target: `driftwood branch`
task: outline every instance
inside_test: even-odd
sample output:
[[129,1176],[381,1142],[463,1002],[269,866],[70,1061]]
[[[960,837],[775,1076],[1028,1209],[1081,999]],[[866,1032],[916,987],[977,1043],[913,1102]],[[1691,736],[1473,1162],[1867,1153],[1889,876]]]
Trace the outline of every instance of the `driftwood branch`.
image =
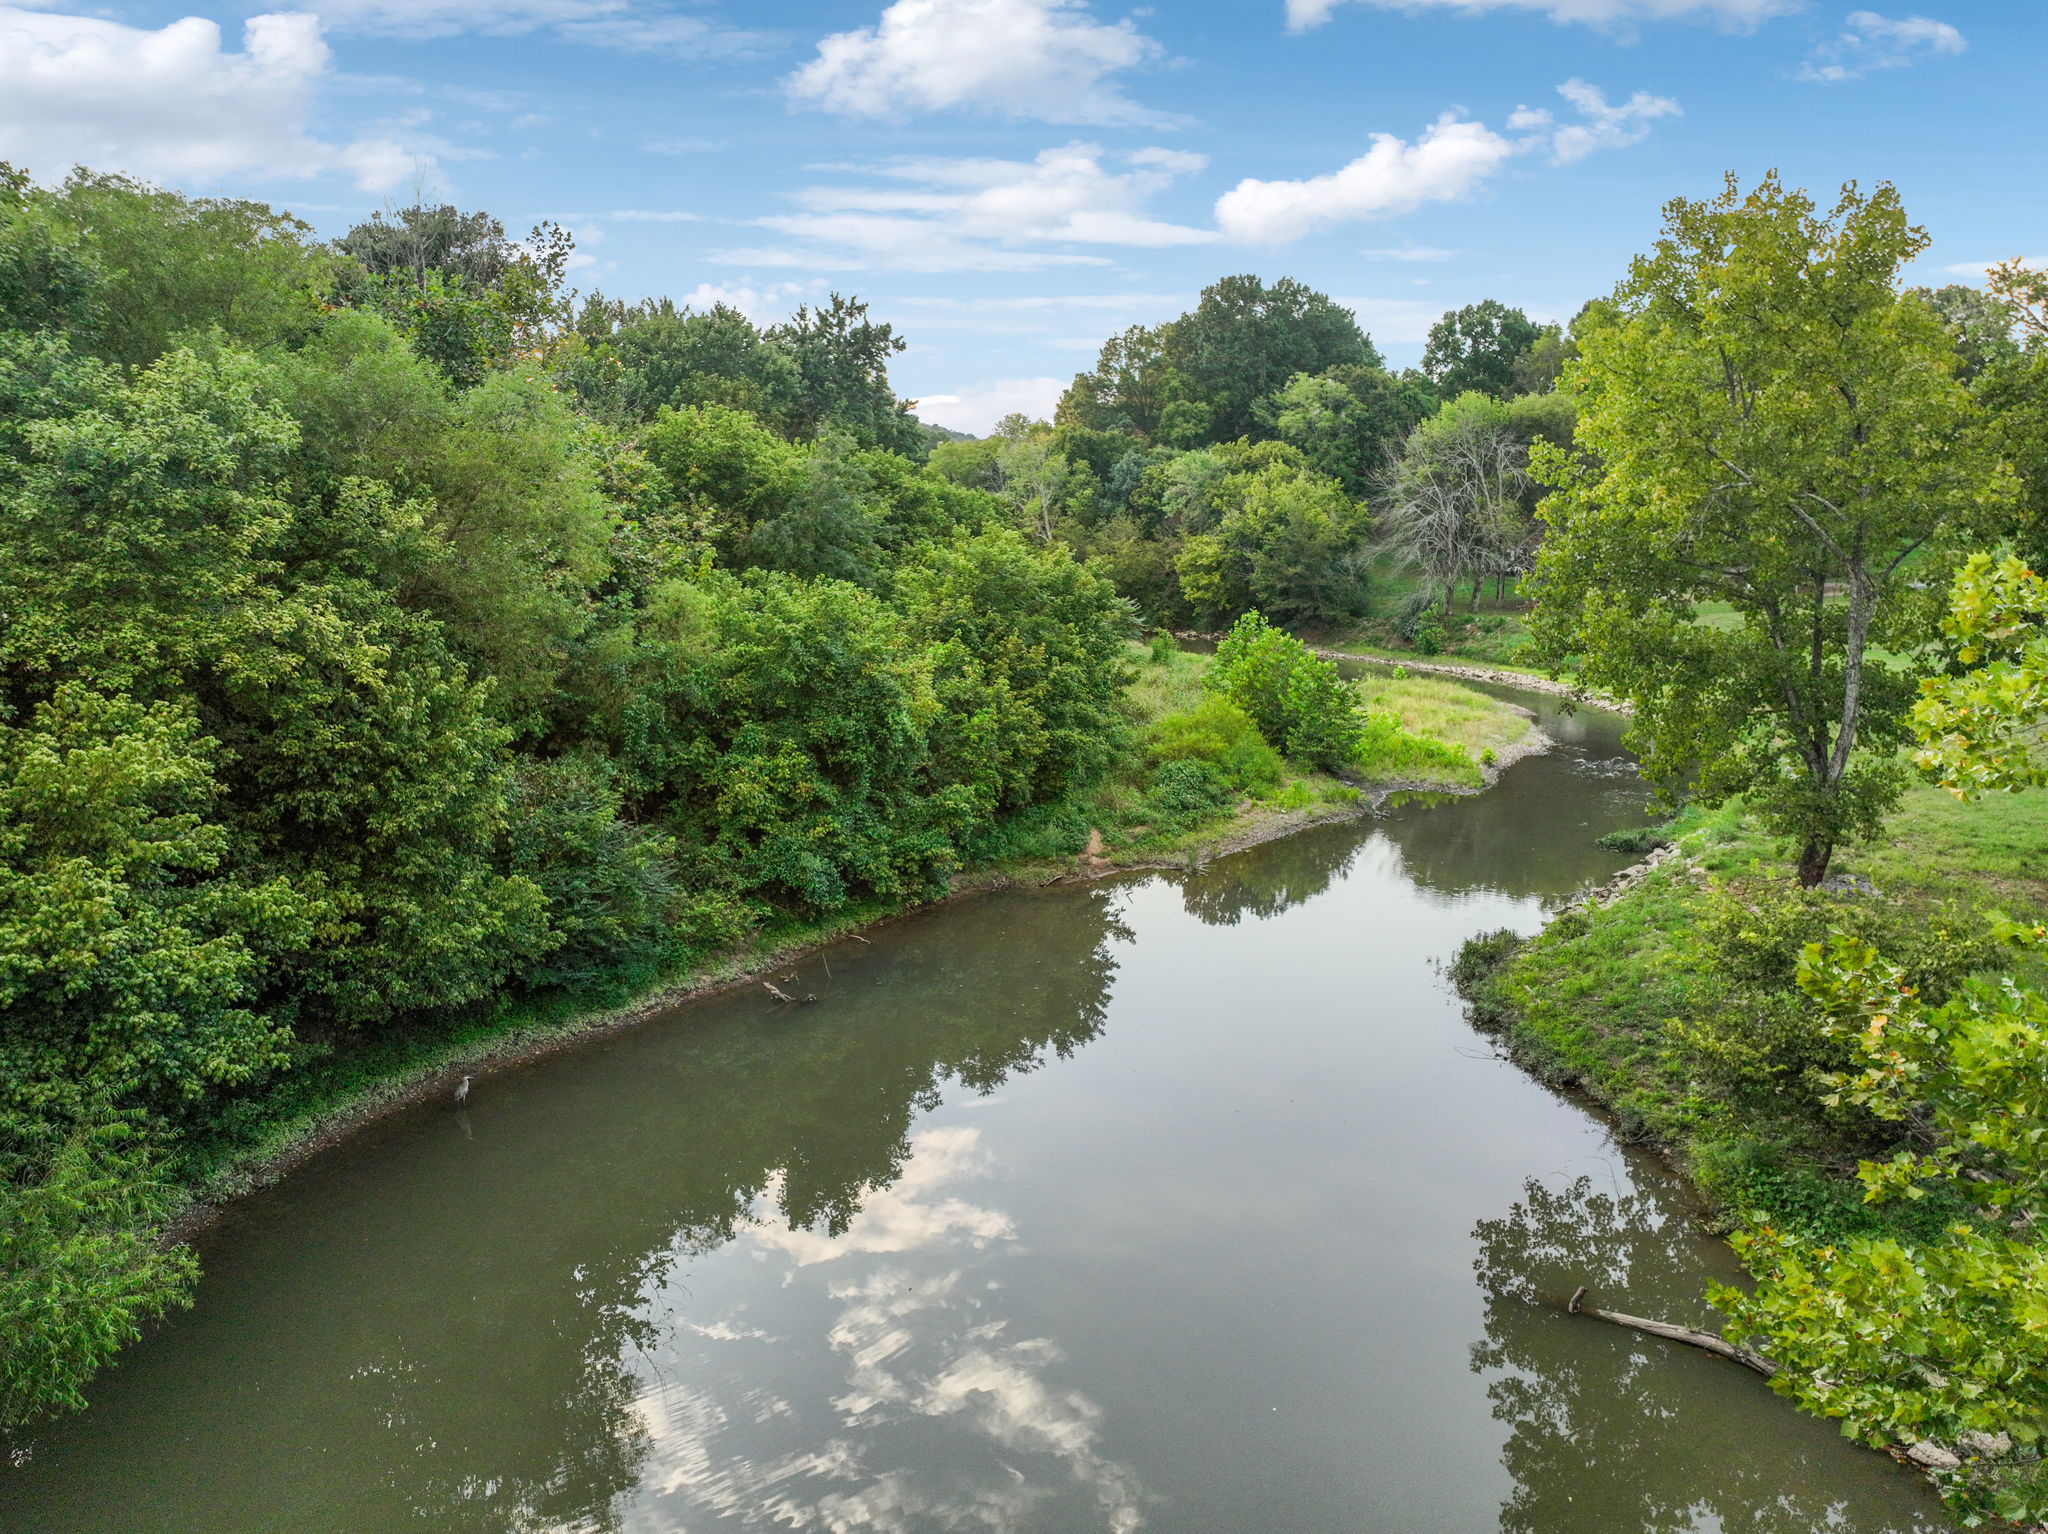
[[777,1001],[785,1003],[792,1003],[796,1001],[795,997],[780,988],[770,981],[764,980],[762,984],[764,989]]
[[1714,1334],[1668,1323],[1604,1310],[1582,1303],[1588,1287],[1583,1285],[1575,1291],[1567,1305],[1568,1313],[1587,1315],[1620,1326],[1689,1345],[1732,1361],[1769,1378],[1777,1372],[1778,1366],[1770,1360]]

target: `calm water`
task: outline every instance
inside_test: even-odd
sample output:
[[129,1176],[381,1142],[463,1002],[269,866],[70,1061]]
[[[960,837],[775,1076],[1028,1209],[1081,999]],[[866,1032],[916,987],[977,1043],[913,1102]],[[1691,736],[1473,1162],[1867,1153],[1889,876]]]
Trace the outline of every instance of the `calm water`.
[[1183,875],[979,898],[903,921],[799,966],[820,1005],[778,1010],[757,990],[708,1001],[571,1055],[479,1083],[471,1104],[394,1118],[246,1203],[206,1239],[200,1300],[100,1383],[92,1410],[41,1435],[24,1467],[0,1472],[0,1529],[59,1531],[781,1531],[1253,1534],[1701,1531],[1877,1534],[1944,1527],[1918,1482],[1787,1407],[1734,1367],[1536,1304],[1587,1280],[1612,1307],[1702,1321],[1701,1282],[1732,1270],[1725,1248],[1692,1232],[1680,1191],[1584,1113],[1490,1056],[1433,967],[1476,929],[1537,926],[1544,902],[1618,867],[1591,839],[1644,816],[1610,719],[1555,722],[1568,748],[1513,768],[1493,794],[1300,835]]

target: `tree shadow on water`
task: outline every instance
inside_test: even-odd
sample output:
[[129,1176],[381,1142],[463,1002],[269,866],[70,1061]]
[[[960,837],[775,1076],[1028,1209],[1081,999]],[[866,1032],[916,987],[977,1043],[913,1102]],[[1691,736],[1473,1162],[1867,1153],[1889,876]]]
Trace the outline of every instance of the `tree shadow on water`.
[[1830,1425],[1799,1416],[1755,1376],[1726,1361],[1565,1311],[1563,1302],[1583,1283],[1605,1307],[1711,1329],[1716,1317],[1699,1296],[1709,1276],[1710,1242],[1656,1193],[1581,1177],[1559,1189],[1531,1181],[1508,1215],[1475,1226],[1476,1270],[1486,1303],[1485,1338],[1472,1349],[1471,1367],[1485,1377],[1494,1416],[1509,1430],[1501,1458],[1515,1485],[1500,1514],[1502,1534],[1705,1534],[1900,1534],[1948,1528],[1924,1485],[1883,1458],[1841,1440]]

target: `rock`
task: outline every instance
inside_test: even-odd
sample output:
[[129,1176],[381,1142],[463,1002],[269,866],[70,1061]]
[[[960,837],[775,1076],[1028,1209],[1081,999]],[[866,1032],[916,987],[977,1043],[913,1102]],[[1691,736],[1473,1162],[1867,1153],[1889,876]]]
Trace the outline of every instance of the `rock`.
[[2009,1435],[2003,1432],[1993,1434],[1973,1430],[1962,1434],[1958,1441],[1958,1449],[1967,1456],[1982,1459],[2001,1459],[2013,1451],[2013,1443]]
[[1921,1467],[1932,1470],[1960,1469],[1962,1462],[1957,1455],[1933,1443],[1926,1441],[1919,1441],[1907,1446],[1904,1452],[1907,1458]]
[[1817,887],[1821,892],[1839,896],[1875,897],[1880,893],[1872,881],[1865,876],[1854,874],[1833,874],[1822,880]]

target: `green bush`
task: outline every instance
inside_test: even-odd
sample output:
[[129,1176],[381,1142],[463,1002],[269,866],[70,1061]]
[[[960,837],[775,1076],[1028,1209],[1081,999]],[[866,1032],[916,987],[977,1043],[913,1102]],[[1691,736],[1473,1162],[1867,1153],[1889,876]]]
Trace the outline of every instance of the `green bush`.
[[127,1124],[100,1121],[73,1130],[47,1156],[0,1155],[0,1356],[0,1428],[16,1428],[51,1410],[75,1410],[83,1406],[82,1385],[124,1345],[138,1336],[144,1320],[188,1302],[197,1267],[188,1250],[160,1247],[156,1230],[170,1196]]
[[1476,935],[1464,942],[1448,969],[1448,975],[1459,995],[1467,1001],[1474,1025],[1490,1029],[1502,1026],[1512,1019],[1512,1010],[1499,994],[1498,985],[1502,970],[1522,950],[1527,940],[1511,929],[1504,928]]
[[1412,643],[1417,652],[1426,656],[1435,656],[1443,651],[1446,635],[1441,615],[1438,609],[1432,607],[1425,610],[1414,626],[1412,632]]
[[1596,838],[1596,845],[1613,852],[1640,857],[1669,845],[1669,840],[1659,827],[1644,827],[1611,831]]
[[1143,804],[1149,820],[1160,829],[1185,829],[1229,810],[1234,796],[1218,768],[1203,760],[1186,759],[1163,762],[1153,773]]
[[1302,642],[1274,628],[1255,610],[1242,616],[1219,646],[1208,683],[1233,701],[1250,717],[1266,740],[1302,764],[1337,771],[1350,763],[1357,750],[1362,722],[1355,692],[1341,678],[1334,663],[1317,658]]
[[1266,793],[1279,785],[1285,767],[1279,754],[1263,738],[1249,716],[1228,698],[1212,694],[1190,709],[1166,715],[1153,724],[1147,743],[1148,754],[1154,764],[1195,759],[1212,765],[1230,788],[1243,793]]

